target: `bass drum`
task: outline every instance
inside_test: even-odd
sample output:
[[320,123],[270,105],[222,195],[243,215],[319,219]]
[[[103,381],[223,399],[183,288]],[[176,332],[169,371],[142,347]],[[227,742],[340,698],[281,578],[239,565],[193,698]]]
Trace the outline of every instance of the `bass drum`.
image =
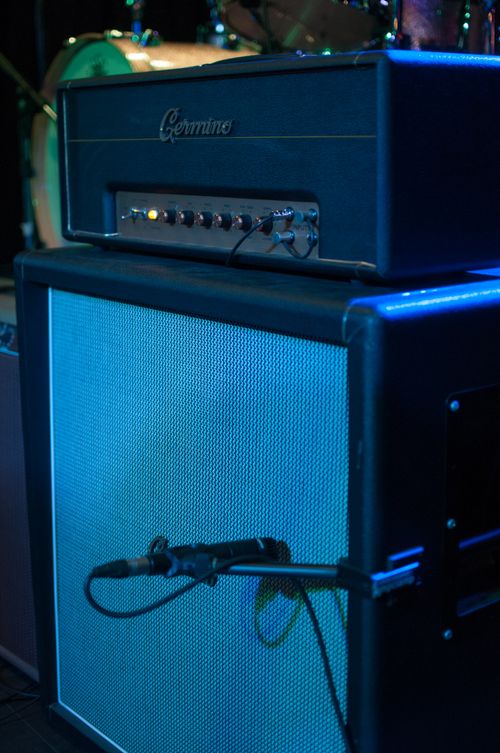
[[[55,110],[57,85],[64,80],[163,70],[201,65],[237,56],[247,56],[255,53],[248,50],[230,50],[208,44],[188,43],[160,43],[143,46],[134,41],[129,33],[110,32],[105,34],[93,33],[85,34],[68,41],[55,58],[48,70],[41,94]],[[41,243],[48,247],[70,245],[61,235],[61,221],[57,132],[57,126],[45,113],[39,113],[33,119],[32,140],[32,162],[33,166],[32,199],[38,235]]]

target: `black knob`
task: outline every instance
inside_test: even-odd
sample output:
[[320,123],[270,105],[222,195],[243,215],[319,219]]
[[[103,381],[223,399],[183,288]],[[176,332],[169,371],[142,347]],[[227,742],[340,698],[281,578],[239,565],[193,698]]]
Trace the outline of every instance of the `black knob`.
[[245,231],[249,230],[252,226],[253,222],[251,216],[247,214],[242,214],[234,217],[233,222],[233,227],[240,230]]
[[225,212],[227,213],[217,213],[213,215],[213,226],[220,228],[227,230],[232,227],[232,214]]
[[176,209],[172,208],[168,208],[163,211],[163,214],[162,221],[169,224],[175,224],[177,216],[177,212]]
[[195,213],[194,221],[197,225],[208,228],[212,225],[213,219],[212,213],[208,211],[200,211]]
[[176,214],[176,219],[177,223],[188,226],[192,226],[194,222],[194,212],[191,210],[179,210]]
[[272,217],[256,217],[256,224],[261,223],[258,229],[260,233],[261,232],[268,235],[272,232],[274,226]]

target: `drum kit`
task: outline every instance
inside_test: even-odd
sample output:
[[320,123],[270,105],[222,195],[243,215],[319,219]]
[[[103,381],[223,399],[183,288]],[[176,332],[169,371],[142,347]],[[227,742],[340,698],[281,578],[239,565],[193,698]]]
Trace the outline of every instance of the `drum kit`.
[[56,89],[61,80],[198,66],[237,56],[316,54],[330,54],[386,49],[428,50],[482,54],[498,54],[500,47],[496,22],[494,0],[208,0],[210,22],[200,34],[201,39],[194,43],[164,42],[156,31],[142,29],[143,0],[136,0],[132,6],[131,32],[89,33],[67,40],[48,69],[41,92],[35,92],[1,55],[0,68],[14,79],[36,106],[30,132],[30,149],[32,164],[29,192],[37,232],[35,236],[43,246],[53,247],[67,244],[59,232],[60,216],[56,115]]

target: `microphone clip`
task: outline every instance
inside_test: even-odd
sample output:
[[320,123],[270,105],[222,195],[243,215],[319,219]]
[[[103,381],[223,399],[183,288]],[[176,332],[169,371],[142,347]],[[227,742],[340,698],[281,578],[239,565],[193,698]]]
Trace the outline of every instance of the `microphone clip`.
[[[220,561],[214,555],[207,552],[202,552],[190,547],[184,547],[175,549],[169,549],[168,545],[169,543],[167,538],[163,536],[157,536],[151,542],[148,549],[149,555],[160,554],[167,554],[171,563],[169,570],[165,573],[165,577],[172,577],[178,575],[185,575],[197,579],[207,576],[203,583],[212,587],[216,585],[217,581],[217,576],[213,574],[209,576],[208,575]],[[182,556],[178,556],[177,552],[182,552]]]

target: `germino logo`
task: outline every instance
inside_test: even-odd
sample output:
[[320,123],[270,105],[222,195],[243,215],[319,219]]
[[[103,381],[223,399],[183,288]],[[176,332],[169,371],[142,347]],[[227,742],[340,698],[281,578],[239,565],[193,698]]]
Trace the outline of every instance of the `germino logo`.
[[160,140],[164,142],[175,143],[179,138],[186,137],[195,137],[226,136],[231,132],[234,120],[217,120],[210,117],[206,120],[198,121],[185,119],[180,117],[181,108],[171,108],[165,112],[161,122],[159,134]]

